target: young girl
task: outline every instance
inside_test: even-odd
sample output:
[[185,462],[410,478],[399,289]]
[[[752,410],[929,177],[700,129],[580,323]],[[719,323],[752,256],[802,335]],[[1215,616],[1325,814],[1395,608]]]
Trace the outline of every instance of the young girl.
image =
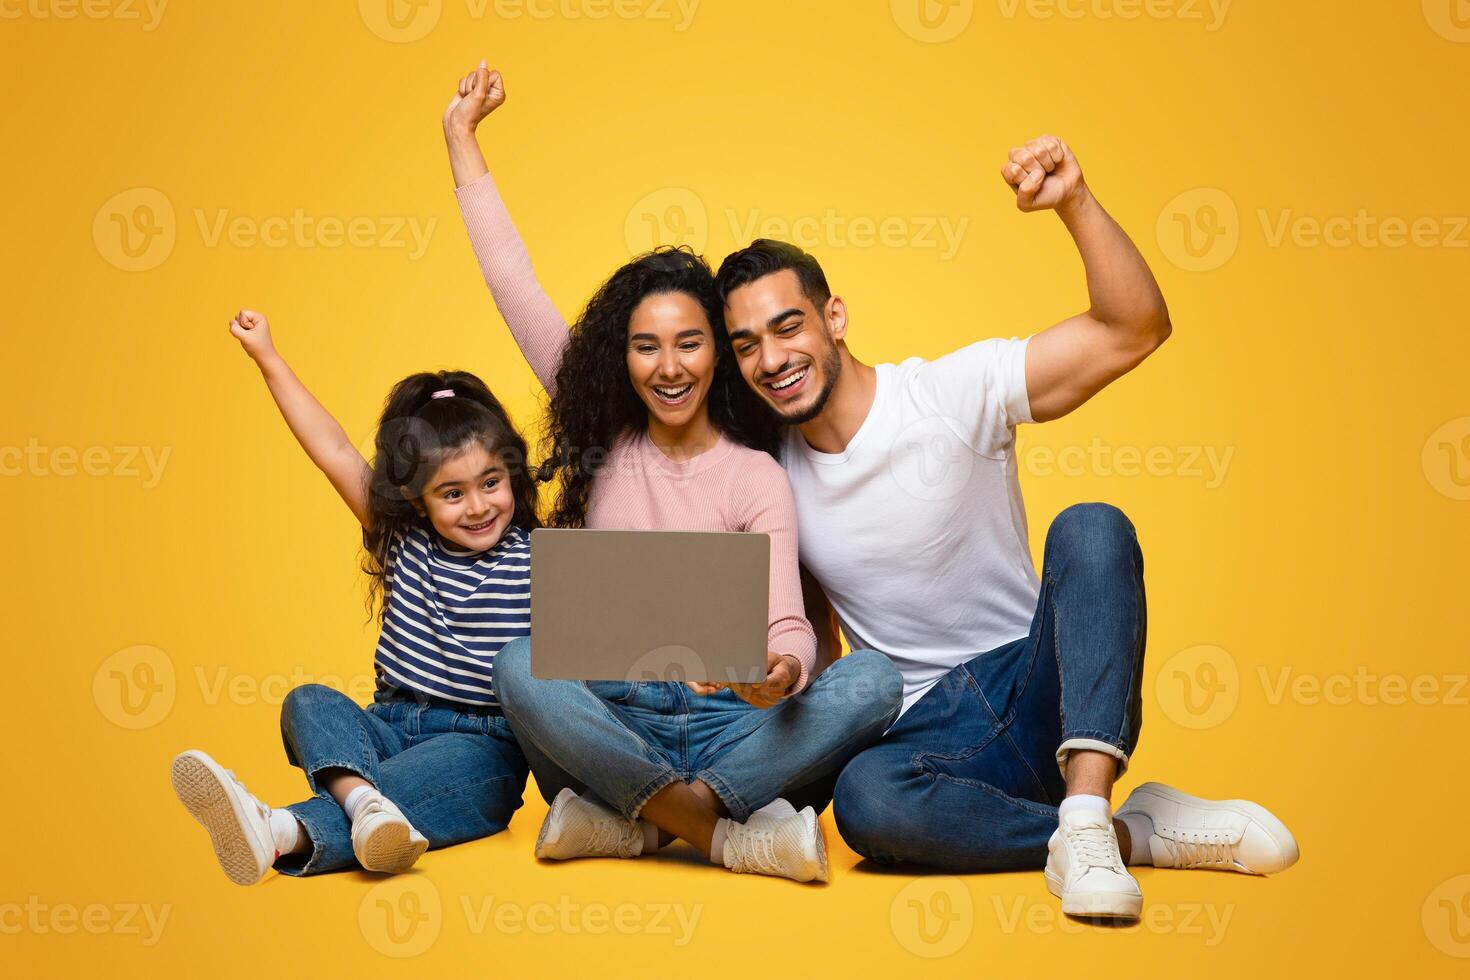
[[377,431],[374,462],[370,467],[332,416],[320,405],[274,349],[265,316],[243,309],[230,323],[230,331],[256,363],[290,429],[363,526],[368,571],[383,624],[374,659],[379,691],[366,709],[331,688],[310,684],[290,691],[282,707],[282,733],[289,761],[305,771],[313,798],[276,810],[254,798],[233,775],[200,750],[185,751],[172,762],[172,783],[182,803],[207,830],[222,868],[238,884],[255,884],[271,867],[294,876],[358,865],[369,870],[395,874],[411,867],[424,851],[490,835],[504,829],[521,800],[529,768],[499,709],[494,670],[496,654],[507,641],[529,634],[529,531],[537,526],[534,484],[525,469],[526,447],[500,404],[480,379],[463,372],[419,373],[403,379],[390,392]]

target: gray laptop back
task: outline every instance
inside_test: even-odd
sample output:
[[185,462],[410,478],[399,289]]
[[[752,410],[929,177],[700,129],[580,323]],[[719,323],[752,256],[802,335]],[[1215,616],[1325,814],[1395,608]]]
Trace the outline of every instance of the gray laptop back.
[[540,679],[753,682],[765,679],[769,609],[769,536],[757,533],[540,529],[532,531],[531,618],[532,674]]

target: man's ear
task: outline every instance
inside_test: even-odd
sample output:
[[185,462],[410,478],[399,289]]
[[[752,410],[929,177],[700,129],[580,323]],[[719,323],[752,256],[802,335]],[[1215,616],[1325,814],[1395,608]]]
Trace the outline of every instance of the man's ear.
[[847,331],[847,308],[842,297],[834,295],[825,303],[825,317],[831,337],[835,341],[843,340]]

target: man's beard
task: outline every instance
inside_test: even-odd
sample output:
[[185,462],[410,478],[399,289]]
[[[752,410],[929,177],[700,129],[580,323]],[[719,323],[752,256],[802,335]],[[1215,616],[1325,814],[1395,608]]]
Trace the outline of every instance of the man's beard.
[[823,357],[821,366],[825,381],[822,388],[810,406],[794,414],[783,413],[778,409],[773,409],[784,425],[801,425],[812,420],[822,413],[839,377],[841,369],[841,360],[836,344],[829,341],[826,353]]

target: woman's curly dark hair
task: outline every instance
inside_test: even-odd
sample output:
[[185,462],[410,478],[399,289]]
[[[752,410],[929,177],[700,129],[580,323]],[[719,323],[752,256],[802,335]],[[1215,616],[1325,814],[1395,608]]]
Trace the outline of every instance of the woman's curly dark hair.
[[648,409],[633,387],[626,366],[629,322],[636,307],[651,294],[685,293],[698,303],[706,315],[714,338],[716,362],[707,405],[711,426],[733,441],[774,455],[777,449],[778,423],[746,385],[739,372],[723,320],[723,305],[708,263],[687,247],[663,248],[641,255],[621,267],[597,290],[574,325],[557,373],[546,424],[550,456],[538,472],[542,481],[559,480],[559,490],[548,524],[564,527],[584,527],[592,484],[619,436],[648,428]]

